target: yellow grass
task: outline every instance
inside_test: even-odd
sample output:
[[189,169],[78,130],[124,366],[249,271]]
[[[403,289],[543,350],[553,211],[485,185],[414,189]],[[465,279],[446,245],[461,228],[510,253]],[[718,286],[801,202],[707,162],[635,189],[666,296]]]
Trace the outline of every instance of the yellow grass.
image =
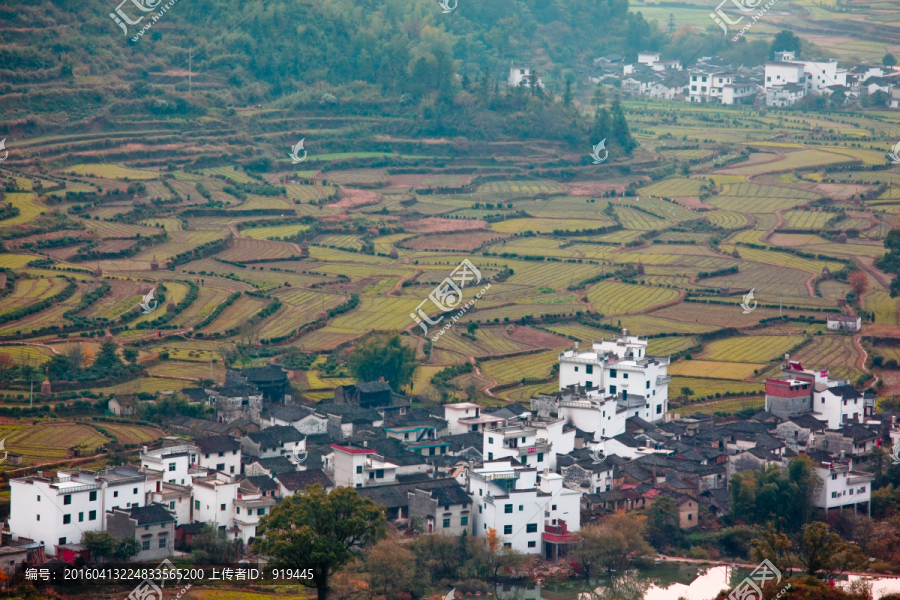
[[158,179],[159,173],[155,171],[140,170],[113,164],[92,164],[90,165],[77,165],[67,168],[67,172],[73,172],[79,175],[87,175],[97,177],[112,179],[122,179],[141,180]]
[[681,376],[706,378],[729,379],[742,380],[754,376],[754,370],[761,370],[767,366],[764,364],[723,362],[700,360],[682,360],[669,366],[667,374]]

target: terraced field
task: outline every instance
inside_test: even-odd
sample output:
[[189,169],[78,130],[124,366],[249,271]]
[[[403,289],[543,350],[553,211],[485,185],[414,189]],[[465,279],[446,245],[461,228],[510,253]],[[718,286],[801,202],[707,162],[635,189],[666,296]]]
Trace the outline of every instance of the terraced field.
[[760,363],[745,363],[699,360],[682,360],[668,366],[668,373],[674,376],[704,378],[744,380],[753,377],[767,365]]
[[787,351],[804,340],[804,336],[749,336],[717,340],[709,343],[702,355],[703,360],[743,363],[759,363],[766,362],[780,358]]
[[481,369],[485,376],[492,379],[500,384],[507,384],[526,379],[545,378],[549,376],[552,368],[558,363],[558,351],[552,350],[546,352],[482,362]]
[[592,285],[587,294],[588,300],[595,309],[605,315],[632,313],[639,312],[658,305],[675,300],[679,293],[675,290],[660,288],[652,288],[614,282],[601,282]]

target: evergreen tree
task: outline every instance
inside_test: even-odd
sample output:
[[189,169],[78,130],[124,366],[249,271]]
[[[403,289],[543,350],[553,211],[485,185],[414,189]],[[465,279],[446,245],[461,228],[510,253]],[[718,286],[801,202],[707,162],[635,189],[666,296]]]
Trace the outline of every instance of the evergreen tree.
[[613,138],[618,145],[623,149],[626,154],[630,155],[637,145],[630,132],[620,100],[617,97],[612,104],[610,114]]
[[571,80],[566,80],[564,95],[563,96],[563,106],[567,107],[571,106],[572,102]]

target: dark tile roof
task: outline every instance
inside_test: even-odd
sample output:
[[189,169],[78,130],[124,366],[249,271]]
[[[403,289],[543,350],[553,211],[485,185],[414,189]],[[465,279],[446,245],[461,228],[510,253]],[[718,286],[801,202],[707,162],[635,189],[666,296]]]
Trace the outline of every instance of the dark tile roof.
[[645,469],[638,465],[634,464],[627,464],[620,467],[622,472],[639,481],[644,481],[652,478],[652,471]]
[[862,394],[850,385],[842,385],[828,388],[829,391],[835,395],[842,397],[842,399],[851,399],[862,398]]
[[314,410],[299,406],[284,406],[278,405],[270,407],[268,411],[270,416],[283,421],[290,422],[298,421],[308,416],[313,413]]
[[203,419],[198,419],[180,415],[172,418],[168,422],[170,426],[180,427],[188,429],[192,429],[214,433],[227,434],[232,428],[228,423],[219,423],[214,421]]
[[240,374],[248,381],[256,383],[287,381],[287,373],[280,367],[272,365],[262,367],[253,367],[241,369]]
[[182,530],[183,533],[188,534],[198,534],[202,532],[206,523],[198,522],[194,522],[192,523],[186,523],[178,525],[176,528]]
[[139,526],[150,524],[174,522],[175,518],[164,505],[157,503],[153,503],[146,506],[131,507],[130,512],[131,518],[136,520]]
[[259,475],[257,476],[246,476],[240,481],[247,481],[255,487],[262,491],[269,491],[278,489],[278,486],[272,478],[266,475]]
[[406,466],[422,464],[426,463],[425,457],[408,451],[400,440],[385,437],[380,439],[373,440],[369,445],[372,448],[379,454],[389,461],[400,466]]
[[785,446],[784,442],[773,437],[768,434],[759,434],[756,439],[756,447],[771,450],[777,449]]
[[177,392],[181,395],[185,396],[191,400],[195,402],[207,402],[209,395],[204,389],[198,388],[186,388]]
[[465,433],[461,434],[440,437],[440,440],[451,443],[447,451],[454,452],[459,452],[470,447],[482,452],[483,448],[484,440],[482,433]]
[[857,442],[863,440],[875,439],[875,438],[879,437],[879,434],[859,424],[850,424],[845,426],[839,430],[844,437],[848,437]]
[[630,433],[641,431],[646,431],[652,429],[653,425],[637,416],[633,416],[626,419],[626,431]]
[[341,417],[342,423],[362,422],[363,421],[371,423],[375,421],[380,421],[383,419],[380,413],[373,409],[368,409],[362,408],[357,404],[338,404],[321,402],[315,405],[316,412],[325,415],[333,415]]
[[626,446],[631,448],[635,448],[642,447],[642,444],[630,434],[623,433],[611,438]]
[[201,453],[207,453],[230,452],[240,449],[240,445],[235,439],[230,436],[225,435],[204,437],[194,439],[193,443],[199,447]]
[[254,459],[250,461],[251,464],[256,463],[274,475],[282,473],[296,471],[296,465],[288,458],[284,456],[278,456],[264,459]]
[[424,481],[429,481],[433,479],[426,473],[410,473],[408,474],[397,474],[396,477],[398,483],[414,483]]
[[286,443],[291,443],[298,442],[304,439],[304,435],[299,432],[296,428],[290,425],[268,427],[258,432],[249,433],[247,437],[254,442],[265,448],[276,446],[282,446]]
[[291,491],[299,491],[303,490],[310,485],[319,484],[325,488],[332,487],[334,484],[321,469],[309,469],[304,471],[300,471],[280,473],[274,477],[287,489]]
[[639,457],[634,461],[644,468],[649,468],[654,465],[658,467],[670,469],[679,472],[693,473],[698,475],[721,474],[725,473],[725,467],[721,465],[703,465],[687,460],[668,457],[662,457],[658,455],[652,454]]
[[822,431],[826,428],[827,424],[817,419],[808,413],[804,413],[798,416],[790,418],[789,421],[797,425],[802,428],[809,429],[812,431]]
[[780,461],[779,457],[774,454],[765,448],[761,447],[756,447],[748,450],[747,452],[758,458],[766,460],[771,462],[776,461],[774,462]]
[[458,483],[454,486],[439,487],[430,490],[432,498],[436,499],[439,506],[455,505],[462,504],[472,504],[473,502],[471,498]]
[[[364,393],[369,393],[389,391],[392,389],[386,381],[372,381],[370,382],[359,382],[355,384],[356,389]],[[351,386],[343,386],[346,388]]]
[[459,486],[459,484],[455,479],[449,478],[444,479],[437,479],[426,482],[419,482],[367,487],[357,489],[360,495],[371,499],[377,504],[390,508],[407,507],[409,501],[407,492],[417,489],[429,490],[441,487],[454,486]]

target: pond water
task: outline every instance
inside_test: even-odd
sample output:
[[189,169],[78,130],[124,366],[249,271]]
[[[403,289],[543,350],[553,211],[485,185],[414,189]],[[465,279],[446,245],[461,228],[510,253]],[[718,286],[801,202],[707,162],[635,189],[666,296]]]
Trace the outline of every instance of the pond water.
[[[590,582],[581,579],[543,585],[507,585],[498,587],[497,594],[498,600],[677,600],[713,600],[720,590],[734,588],[749,574],[750,570],[726,566],[704,567],[683,563],[671,563],[630,570],[614,577],[600,578]],[[882,578],[873,579],[873,600],[877,600],[883,595],[894,592],[900,592],[900,578]],[[851,576],[844,582],[838,582],[839,586],[860,578]]]

